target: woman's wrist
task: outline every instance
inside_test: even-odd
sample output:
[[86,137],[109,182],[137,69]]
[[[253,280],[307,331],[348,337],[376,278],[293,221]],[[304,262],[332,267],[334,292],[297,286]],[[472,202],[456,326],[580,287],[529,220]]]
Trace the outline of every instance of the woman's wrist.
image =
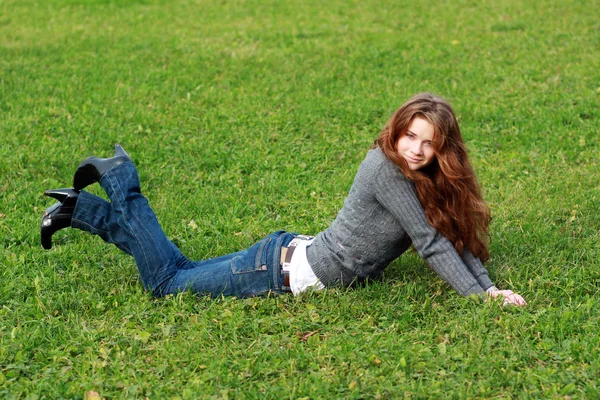
[[491,293],[499,291],[499,289],[494,285],[492,285],[492,286],[487,289],[486,288],[486,293],[488,294],[492,294]]

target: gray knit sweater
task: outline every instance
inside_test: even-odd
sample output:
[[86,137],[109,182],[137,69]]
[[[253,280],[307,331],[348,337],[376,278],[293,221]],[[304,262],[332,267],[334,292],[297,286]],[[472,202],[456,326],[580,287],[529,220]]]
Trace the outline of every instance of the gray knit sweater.
[[377,278],[388,264],[405,252],[412,243],[422,258],[461,295],[480,293],[493,286],[486,270],[480,260],[466,250],[461,258],[451,243],[428,223],[415,191],[414,184],[403,175],[398,167],[385,156],[381,149],[377,148],[369,151],[359,168],[343,207],[330,227],[317,235],[307,250],[309,264],[320,281],[327,286],[342,284],[346,285],[369,278]]

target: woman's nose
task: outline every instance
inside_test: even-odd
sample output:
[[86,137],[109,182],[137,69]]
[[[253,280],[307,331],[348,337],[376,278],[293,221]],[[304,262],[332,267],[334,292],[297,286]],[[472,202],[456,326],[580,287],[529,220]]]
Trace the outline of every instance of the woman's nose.
[[421,155],[422,151],[422,147],[420,143],[416,143],[414,144],[413,145],[411,151],[415,154],[417,155]]

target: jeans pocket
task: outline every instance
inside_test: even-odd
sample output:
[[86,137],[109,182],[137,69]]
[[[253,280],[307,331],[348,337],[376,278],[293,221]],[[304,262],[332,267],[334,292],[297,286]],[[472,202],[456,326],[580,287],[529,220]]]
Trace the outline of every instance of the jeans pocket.
[[231,261],[231,269],[233,274],[240,274],[249,273],[257,271],[268,271],[267,260],[269,245],[273,238],[267,238],[252,246],[242,254],[233,258]]

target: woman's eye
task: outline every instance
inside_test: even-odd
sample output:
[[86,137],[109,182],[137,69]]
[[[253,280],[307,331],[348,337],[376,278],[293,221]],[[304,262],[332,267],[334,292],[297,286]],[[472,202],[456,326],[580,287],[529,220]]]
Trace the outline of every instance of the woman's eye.
[[424,145],[429,146],[429,147],[433,145],[432,144],[431,142],[425,142]]

